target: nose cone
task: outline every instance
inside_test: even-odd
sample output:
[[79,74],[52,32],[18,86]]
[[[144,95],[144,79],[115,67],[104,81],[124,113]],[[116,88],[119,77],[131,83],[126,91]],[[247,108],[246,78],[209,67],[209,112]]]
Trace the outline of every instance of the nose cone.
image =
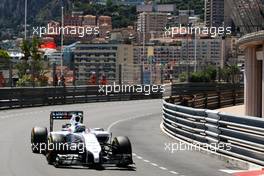
[[96,134],[90,133],[86,133],[84,136],[86,149],[87,151],[93,154],[94,159],[94,163],[99,163],[100,161],[100,157],[101,147],[95,135]]

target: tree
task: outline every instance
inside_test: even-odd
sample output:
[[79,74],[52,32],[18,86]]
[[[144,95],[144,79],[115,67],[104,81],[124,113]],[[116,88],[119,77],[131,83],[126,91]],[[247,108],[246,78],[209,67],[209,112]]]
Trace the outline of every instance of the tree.
[[20,61],[21,62],[16,65],[16,69],[18,70],[18,75],[19,79],[23,77],[23,76],[27,74],[27,72],[30,68],[30,66],[28,62],[29,59],[31,54],[30,53],[30,43],[28,41],[24,40],[21,47],[22,52],[24,55],[21,59]]
[[2,50],[0,49],[0,87],[4,87],[5,85],[5,79],[2,72],[1,71],[3,69],[11,69],[9,68],[10,66],[10,60],[11,62],[9,54],[4,50]]
[[208,66],[205,70],[201,71],[199,71],[191,73],[190,78],[190,82],[214,82],[216,79],[217,73],[216,68],[212,66]]
[[33,38],[32,41],[23,41],[21,48],[24,55],[19,64],[15,65],[18,70],[18,74],[19,78],[18,85],[20,86],[33,85],[33,86],[36,84],[40,86],[44,86],[47,85],[47,77],[45,76],[45,72],[43,60],[40,52],[39,49],[40,42],[37,38]]
[[108,0],[106,1],[106,5],[110,10],[112,8],[113,4],[112,0]]
[[220,73],[219,74],[221,79],[226,82],[229,82],[230,75],[230,71],[226,65],[225,67],[224,67],[220,69]]
[[236,83],[236,79],[237,81],[236,77],[240,74],[240,70],[238,66],[236,65],[232,65],[228,68],[230,69],[230,74],[232,83]]
[[240,70],[238,66],[236,65],[232,65],[228,66],[223,67],[225,68],[220,69],[220,78],[226,82],[229,82],[236,83],[237,79],[238,81],[237,77],[239,76],[240,72]]
[[0,68],[9,68],[10,57],[8,53],[4,50],[0,49]]
[[188,80],[187,79],[188,76],[186,72],[184,72],[180,74],[179,77],[180,82],[184,82]]
[[215,81],[217,76],[217,72],[216,68],[210,65],[209,65],[205,71],[209,76],[210,80],[211,81]]

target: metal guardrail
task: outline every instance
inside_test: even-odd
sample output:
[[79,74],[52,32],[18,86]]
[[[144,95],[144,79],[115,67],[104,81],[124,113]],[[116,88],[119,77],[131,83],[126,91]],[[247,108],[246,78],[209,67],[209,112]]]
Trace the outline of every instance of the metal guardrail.
[[40,106],[51,105],[70,104],[75,103],[83,103],[107,101],[118,101],[146,99],[162,98],[162,94],[160,91],[156,92],[150,92],[150,95],[146,95],[145,93],[132,92],[108,93],[107,95],[104,93],[99,91],[101,87],[97,86],[80,86],[76,87],[55,87],[33,88],[0,88],[0,110],[3,109],[19,108],[28,107]]
[[[255,117],[243,116],[242,117],[238,116],[230,115],[213,110],[201,109],[193,108],[180,105],[183,102],[178,102],[176,98],[166,98],[163,102],[163,120],[162,124],[165,131],[174,136],[194,144],[205,144],[213,148],[217,152],[252,162],[264,166],[264,119]],[[233,105],[234,101],[228,101],[228,105]],[[216,104],[219,104],[218,99],[214,99]]]
[[[151,91],[149,96],[144,92],[140,93],[135,91],[115,93],[109,93],[106,95],[102,92],[99,91],[101,87],[97,86],[80,86],[62,87],[56,86],[58,87],[42,87],[14,88],[0,88],[0,110],[3,109],[19,108],[50,105],[55,105],[77,103],[83,103],[103,101],[109,101],[132,100],[147,99],[162,98],[162,94],[160,90],[155,92]],[[220,86],[217,84],[204,84],[206,83],[198,84],[182,83],[175,85],[173,90],[179,90],[183,90],[191,94],[195,94],[197,91],[201,91],[202,87],[213,89]],[[172,90],[170,84],[165,86],[166,92],[170,92]],[[202,99],[197,96],[196,103],[197,106]],[[156,88],[150,87],[150,90],[156,90]],[[227,87],[227,84],[224,85]],[[178,91],[175,92],[179,93]]]
[[238,84],[222,83],[223,84],[216,83],[191,83],[189,84],[179,84],[167,85],[163,97],[168,98],[168,101],[175,104],[180,104],[188,107],[199,108],[215,109],[235,105],[244,103],[244,84]]

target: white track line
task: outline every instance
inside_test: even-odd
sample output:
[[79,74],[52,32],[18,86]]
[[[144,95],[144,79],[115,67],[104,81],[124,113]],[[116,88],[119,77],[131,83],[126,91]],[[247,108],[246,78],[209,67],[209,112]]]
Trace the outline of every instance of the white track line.
[[142,159],[142,157],[138,156],[137,157],[138,159]]
[[162,170],[169,170],[167,168],[163,167],[158,167]]
[[110,131],[111,129],[111,128],[120,123],[123,122],[136,119],[141,118],[155,114],[157,113],[148,113],[148,114],[137,116],[132,117],[125,119],[121,119],[117,121],[114,122],[108,126],[107,131]]
[[[145,163],[149,163],[151,165],[160,169],[160,170],[167,171],[170,173],[176,175],[180,174],[179,173],[175,171],[168,171],[169,170],[165,167],[160,166],[157,164],[153,162],[151,162],[148,160],[147,160],[140,156],[135,153],[132,153],[132,155],[136,158],[145,162]],[[180,175],[183,176],[185,175]]]
[[149,163],[151,161],[147,160],[143,160],[144,162]]
[[151,163],[152,166],[158,167],[159,166],[155,163]]
[[173,171],[169,171],[169,173],[177,175],[178,174],[180,173]]
[[[140,115],[142,116],[137,116],[125,119],[118,120],[112,123],[108,126],[107,131],[111,131],[111,127],[112,128],[116,125],[122,122],[123,122],[136,119],[141,118],[155,114],[153,113],[148,113],[150,114]],[[140,156],[135,153],[132,153],[132,155],[136,158],[145,162],[145,163],[149,163],[151,165],[160,169],[161,170],[165,171],[169,170],[168,169],[164,167],[160,167],[158,164],[151,162],[148,160],[147,160]],[[180,174],[179,173],[175,171],[168,171],[170,173],[176,175]],[[183,176],[185,175],[180,175]]]
[[225,169],[221,169],[218,171],[224,172],[230,174],[241,172],[244,172],[248,170],[231,170]]

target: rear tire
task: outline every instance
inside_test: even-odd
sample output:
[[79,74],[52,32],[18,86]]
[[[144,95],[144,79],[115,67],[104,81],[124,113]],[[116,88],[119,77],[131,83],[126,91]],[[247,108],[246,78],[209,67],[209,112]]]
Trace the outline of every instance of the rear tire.
[[34,127],[31,132],[31,148],[33,153],[45,153],[45,151],[42,151],[40,146],[44,144],[46,148],[47,140],[48,131],[47,128],[43,127]]
[[61,153],[63,151],[59,151],[59,149],[57,148],[60,144],[64,144],[65,142],[65,140],[64,135],[58,134],[51,134],[48,139],[48,145],[49,145],[46,155],[46,157],[48,164],[54,164],[56,160],[57,154]]

